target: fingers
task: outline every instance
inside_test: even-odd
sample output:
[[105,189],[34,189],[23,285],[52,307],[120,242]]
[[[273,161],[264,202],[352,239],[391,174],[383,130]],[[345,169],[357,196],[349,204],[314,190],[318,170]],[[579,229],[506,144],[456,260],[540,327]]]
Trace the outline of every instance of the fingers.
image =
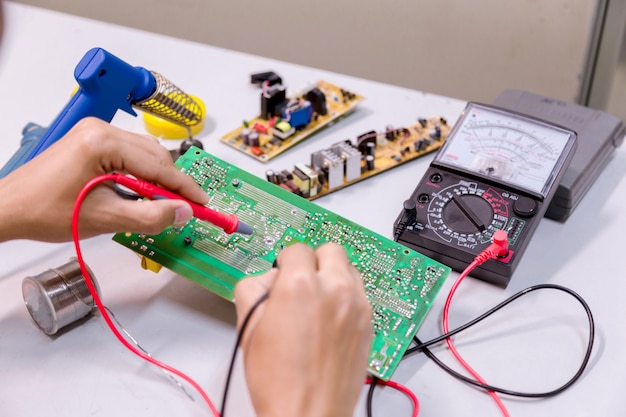
[[308,246],[303,244],[294,244],[284,249],[278,256],[277,262],[281,271],[286,275],[290,275],[293,273],[300,273],[303,271],[313,271],[317,270],[317,256],[314,250]]
[[[102,173],[117,171],[127,172],[139,178],[157,183],[194,201],[205,205],[208,201],[208,197],[195,182],[192,178],[176,169],[169,153],[155,138],[126,131],[94,118],[86,118],[77,124],[74,129],[78,134],[71,139],[78,146],[82,146],[86,153],[99,161]],[[77,138],[81,138],[78,144]]]
[[[350,263],[345,250],[336,244],[326,244],[315,250],[303,244],[295,244],[282,251],[278,257],[278,268],[265,275],[241,281],[236,289],[237,310],[240,318],[245,316],[254,302],[270,288],[270,296],[251,317],[242,344],[247,381],[253,403],[258,415],[306,415],[313,403],[325,415],[351,415],[360,391],[366,370],[371,340],[371,316],[368,312],[369,304],[363,292],[360,275]],[[276,401],[280,397],[287,401]],[[319,387],[319,381],[326,382]]]
[[339,245],[334,243],[327,243],[318,249],[317,253],[320,271],[334,271],[338,270],[347,272],[356,278],[359,276],[358,271],[350,265],[348,257],[345,249]]
[[[182,200],[134,201],[127,200],[114,196],[105,203],[109,205],[105,210],[96,208],[92,210],[92,204],[85,208],[83,218],[89,224],[85,224],[87,234],[116,232],[122,230],[128,232],[155,235],[160,233],[169,226],[182,227],[193,218],[193,212],[191,206]],[[94,226],[95,219],[94,210],[100,218],[102,228],[98,230],[89,230]]]

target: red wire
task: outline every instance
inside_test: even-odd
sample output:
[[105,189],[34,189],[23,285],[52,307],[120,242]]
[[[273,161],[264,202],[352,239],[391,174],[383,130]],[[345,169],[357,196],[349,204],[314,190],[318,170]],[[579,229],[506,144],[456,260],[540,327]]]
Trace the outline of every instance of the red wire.
[[[383,385],[388,386],[396,390],[401,392],[406,395],[410,399],[413,404],[413,412],[411,417],[417,417],[419,412],[419,402],[417,396],[405,386],[393,381],[378,380],[377,383]],[[365,384],[369,384],[373,383],[373,378],[369,377],[365,379]]]
[[81,190],[76,200],[72,218],[72,234],[77,258],[82,274],[85,279],[88,288],[99,311],[110,329],[120,342],[128,349],[138,356],[162,369],[178,376],[186,381],[194,387],[202,397],[209,407],[215,417],[220,417],[220,414],[202,387],[191,378],[177,369],[157,360],[145,353],[139,350],[125,339],[116,327],[101,300],[85,264],[80,247],[79,241],[78,222],[80,208],[85,198],[94,186],[106,181],[114,180],[115,174],[106,174],[97,177],[88,182]]
[[[467,266],[463,272],[459,276],[453,285],[449,293],[444,306],[443,315],[443,328],[444,334],[449,332],[449,322],[448,318],[451,301],[457,289],[461,283],[469,274],[474,268],[489,258],[480,257],[484,259],[475,260]],[[447,338],[446,341],[449,348],[452,354],[461,365],[479,382],[483,384],[488,384],[462,357],[455,347],[451,338]],[[495,402],[497,406],[505,417],[510,417],[509,413],[501,399],[495,391],[487,391],[487,392]]]

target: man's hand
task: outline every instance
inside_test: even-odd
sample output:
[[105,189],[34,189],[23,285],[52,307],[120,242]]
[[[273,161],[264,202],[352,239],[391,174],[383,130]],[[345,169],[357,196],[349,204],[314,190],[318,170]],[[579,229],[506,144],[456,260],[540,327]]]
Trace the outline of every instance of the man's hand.
[[[81,188],[94,177],[114,171],[131,174],[139,178],[157,183],[194,201],[205,205],[209,198],[192,179],[175,168],[168,151],[152,137],[127,132],[95,118],[86,118],[80,122],[61,139],[41,154],[0,181],[0,241],[12,239],[29,239],[53,242],[71,240],[71,218],[76,198]],[[81,208],[79,230],[82,238],[99,234],[124,231],[154,234],[173,224],[182,225],[192,217],[191,206],[180,200],[136,201],[121,199],[111,187],[103,184],[96,187],[88,195]]]
[[372,337],[371,308],[365,294],[360,274],[349,262],[344,249],[336,244],[326,244],[316,251],[302,244],[296,244],[285,249],[278,257],[278,267],[262,275],[244,279],[235,288],[235,298],[239,325],[256,300],[269,290],[269,298],[259,307],[250,320],[242,341],[247,382],[252,401],[258,417],[302,417],[317,416],[349,417],[353,415],[355,405],[364,382]]

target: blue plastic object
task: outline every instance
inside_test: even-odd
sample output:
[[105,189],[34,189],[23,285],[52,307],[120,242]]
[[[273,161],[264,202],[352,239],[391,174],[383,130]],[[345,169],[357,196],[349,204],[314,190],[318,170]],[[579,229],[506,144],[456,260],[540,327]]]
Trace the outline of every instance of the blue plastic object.
[[46,132],[46,128],[34,123],[30,122],[23,128],[22,132],[23,136],[20,142],[20,147],[16,153],[11,158],[0,171],[0,178],[3,178],[11,172],[23,164],[35,146],[39,143]]
[[42,152],[68,132],[77,122],[86,117],[91,116],[110,122],[119,108],[135,117],[137,115],[130,104],[149,98],[156,88],[156,80],[151,72],[141,67],[133,67],[120,59],[101,48],[93,48],[87,52],[75,68],[74,76],[79,85],[79,89],[52,123],[45,134],[26,158],[23,163],[27,162]]
[[283,119],[288,120],[289,124],[296,129],[302,126],[307,126],[311,121],[313,112],[312,103],[308,101],[304,101],[291,108],[287,109],[283,109],[282,115]]

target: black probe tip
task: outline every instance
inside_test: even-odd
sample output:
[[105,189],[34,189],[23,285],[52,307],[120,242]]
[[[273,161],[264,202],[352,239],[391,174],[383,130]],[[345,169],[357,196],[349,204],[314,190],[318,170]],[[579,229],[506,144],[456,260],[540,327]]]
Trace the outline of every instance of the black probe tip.
[[249,225],[241,221],[239,221],[236,229],[235,232],[241,234],[248,235],[252,235],[254,231],[252,227]]

